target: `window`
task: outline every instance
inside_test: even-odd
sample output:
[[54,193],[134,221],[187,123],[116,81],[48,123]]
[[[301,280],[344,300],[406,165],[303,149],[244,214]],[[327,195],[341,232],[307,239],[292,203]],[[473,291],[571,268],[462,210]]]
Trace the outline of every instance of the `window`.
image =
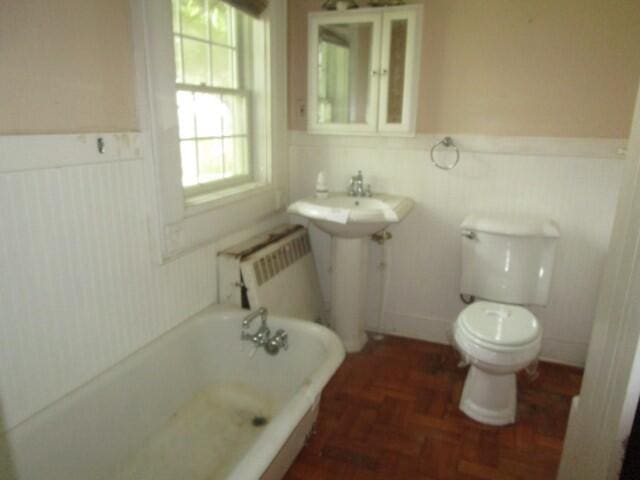
[[220,0],[172,0],[173,31],[176,72],[176,96],[178,117],[179,145],[182,173],[182,184],[188,197],[212,190],[233,186],[253,180],[253,171],[249,125],[250,88],[251,80],[243,65],[248,65],[253,20],[241,12]]
[[272,222],[271,215],[281,210],[288,195],[286,118],[286,0],[197,0],[131,0],[138,115],[143,136],[143,150],[150,194],[156,200],[150,212],[150,227],[154,233],[152,241],[159,262],[164,262],[194,248],[262,222]]

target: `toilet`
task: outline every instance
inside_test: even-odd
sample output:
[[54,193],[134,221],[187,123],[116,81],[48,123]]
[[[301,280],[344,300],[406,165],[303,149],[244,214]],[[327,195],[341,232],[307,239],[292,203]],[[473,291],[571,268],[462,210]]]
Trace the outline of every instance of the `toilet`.
[[557,241],[560,235],[557,225],[551,220],[529,220],[495,216],[469,215],[461,225],[462,251],[461,289],[462,299],[474,301],[461,311],[454,324],[453,331],[454,344],[469,367],[459,406],[466,415],[479,422],[491,425],[507,425],[515,422],[517,400],[516,373],[536,360],[541,348],[542,328],[534,314],[524,307],[530,305],[546,305],[548,301]]

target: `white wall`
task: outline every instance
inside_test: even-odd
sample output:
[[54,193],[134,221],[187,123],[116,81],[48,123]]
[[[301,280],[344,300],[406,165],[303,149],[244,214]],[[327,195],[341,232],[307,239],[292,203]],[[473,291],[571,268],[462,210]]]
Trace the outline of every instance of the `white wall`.
[[[94,135],[0,137],[0,325],[0,403],[4,412],[5,427],[9,428],[61,397],[216,300],[216,246],[212,244],[197,249],[163,265],[154,262],[150,248],[149,213],[152,207],[145,192],[145,166],[139,146],[141,137],[136,134],[107,135],[107,155],[96,154]],[[259,230],[273,220],[267,220],[254,226]]]
[[[473,212],[527,213],[553,218],[560,226],[562,237],[559,247],[550,303],[546,308],[532,308],[544,326],[543,357],[559,362],[580,365],[584,363],[603,262],[606,255],[617,196],[622,164],[618,150],[625,142],[614,140],[562,139],[462,136],[454,137],[464,150],[458,168],[447,172],[436,169],[428,159],[428,149],[437,137],[428,136],[406,139],[313,136],[300,132],[290,132],[290,191],[292,199],[311,194],[317,171],[327,171],[330,190],[345,190],[348,178],[360,168],[373,190],[406,195],[416,200],[416,207],[404,222],[391,228],[394,237],[390,244],[389,286],[386,298],[382,329],[396,334],[446,343],[448,328],[464,305],[459,299],[460,240],[458,226],[466,215]],[[370,291],[371,309],[367,319],[371,329],[376,327],[378,302],[380,249],[372,243]],[[329,240],[327,235],[314,229],[312,235],[324,292],[328,292]]]

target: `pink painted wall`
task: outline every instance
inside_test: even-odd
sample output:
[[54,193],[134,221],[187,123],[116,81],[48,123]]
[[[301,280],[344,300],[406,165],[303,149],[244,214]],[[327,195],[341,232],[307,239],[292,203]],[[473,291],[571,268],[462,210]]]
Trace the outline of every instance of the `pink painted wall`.
[[[627,138],[640,72],[640,0],[539,0],[527,2],[507,0],[423,0],[424,7],[422,61],[417,129],[418,133],[444,132],[494,135]],[[307,39],[307,13],[320,10],[322,0],[289,0],[289,128],[296,130],[306,130],[306,120],[301,112],[306,103]]]

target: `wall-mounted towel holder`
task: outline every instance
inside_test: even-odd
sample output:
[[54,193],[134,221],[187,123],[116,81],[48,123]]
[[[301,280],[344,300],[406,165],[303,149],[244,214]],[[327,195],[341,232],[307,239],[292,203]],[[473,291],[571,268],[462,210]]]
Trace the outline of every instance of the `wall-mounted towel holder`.
[[[440,141],[433,145],[430,152],[431,162],[438,168],[444,170],[450,170],[454,168],[458,163],[460,159],[460,150],[455,144],[452,138],[447,136]],[[434,153],[440,145],[446,148],[455,148],[456,158],[453,163],[444,166],[438,163],[435,158]]]

